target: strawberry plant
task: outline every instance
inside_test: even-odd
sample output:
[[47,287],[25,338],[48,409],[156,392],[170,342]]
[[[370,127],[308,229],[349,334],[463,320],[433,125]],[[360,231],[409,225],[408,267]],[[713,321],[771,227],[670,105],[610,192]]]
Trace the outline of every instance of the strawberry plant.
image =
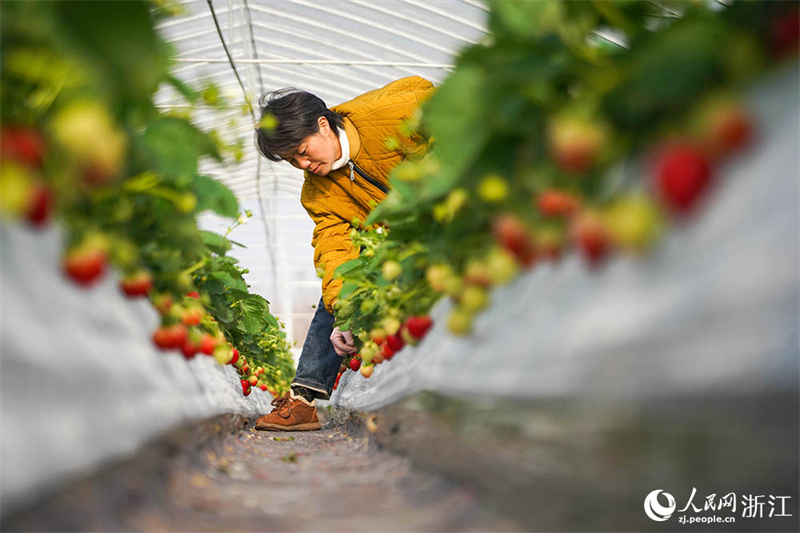
[[[753,143],[757,128],[740,96],[746,85],[768,66],[796,58],[798,38],[796,5],[788,3],[737,2],[724,6],[693,2],[495,2],[490,2],[490,38],[461,51],[453,73],[404,128],[403,136],[431,143],[424,158],[414,147],[391,175],[392,191],[364,222],[355,221],[351,237],[362,256],[338,267],[336,275],[345,281],[335,307],[338,326],[356,334],[362,361],[391,358],[405,343],[417,341],[418,317],[426,317],[438,299],[447,296],[456,304],[445,325],[454,334],[469,334],[475,315],[490,305],[492,287],[510,282],[520,273],[576,252],[590,268],[599,268],[612,255],[625,252],[639,257],[653,247],[670,222],[700,213],[707,191],[723,182],[719,162]],[[399,146],[395,138],[386,145]]]
[[[169,75],[172,50],[154,31],[154,23],[175,8],[167,2],[30,2],[4,2],[0,8],[1,87],[4,98],[0,102],[0,215],[41,226],[54,217],[65,231],[66,244],[61,267],[67,278],[83,288],[101,282],[112,267],[119,273],[121,290],[128,297],[149,297],[161,317],[161,325],[153,334],[153,343],[161,350],[179,350],[188,360],[200,352],[213,356],[221,364],[231,363],[251,381],[258,366],[262,381],[274,391],[286,391],[293,374],[292,360],[281,323],[269,312],[269,301],[249,290],[236,259],[227,254],[236,243],[222,235],[197,229],[196,215],[208,210],[235,220],[228,233],[247,220],[251,213],[241,213],[235,196],[225,186],[199,171],[199,162],[207,158],[223,163],[241,157],[241,145],[226,146],[215,131],[202,131],[192,123],[192,105],[225,105],[214,85],[201,82],[192,87]],[[162,110],[153,105],[155,90],[168,85],[186,104],[180,111]]]

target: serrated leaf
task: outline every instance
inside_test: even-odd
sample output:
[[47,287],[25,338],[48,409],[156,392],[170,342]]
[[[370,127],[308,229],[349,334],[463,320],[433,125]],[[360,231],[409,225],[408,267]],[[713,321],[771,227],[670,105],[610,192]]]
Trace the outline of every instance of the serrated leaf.
[[228,187],[216,180],[208,176],[200,175],[195,177],[191,185],[192,190],[197,198],[197,206],[194,212],[199,213],[207,210],[211,210],[221,216],[229,218],[237,218],[239,211],[238,200]]
[[228,273],[223,271],[219,271],[209,274],[209,278],[215,279],[219,281],[228,289],[233,289],[246,290],[247,287],[243,281],[239,279],[236,279]]

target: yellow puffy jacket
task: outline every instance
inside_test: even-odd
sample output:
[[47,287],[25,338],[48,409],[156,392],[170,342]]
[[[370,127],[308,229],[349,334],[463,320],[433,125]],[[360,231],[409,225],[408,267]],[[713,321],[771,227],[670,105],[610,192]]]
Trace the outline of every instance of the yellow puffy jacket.
[[385,142],[388,137],[400,137],[397,129],[434,90],[432,83],[420,77],[412,76],[395,81],[381,88],[366,93],[331,109],[344,117],[344,127],[350,146],[350,159],[354,166],[347,165],[324,176],[319,176],[306,171],[300,201],[316,224],[313,234],[314,260],[316,267],[324,269],[322,284],[323,299],[327,310],[331,313],[343,281],[333,279],[334,269],[347,261],[358,257],[359,251],[354,248],[349,237],[352,219],[357,217],[363,221],[374,207],[369,203],[383,200],[389,187],[388,174],[404,157],[402,151],[386,149]]

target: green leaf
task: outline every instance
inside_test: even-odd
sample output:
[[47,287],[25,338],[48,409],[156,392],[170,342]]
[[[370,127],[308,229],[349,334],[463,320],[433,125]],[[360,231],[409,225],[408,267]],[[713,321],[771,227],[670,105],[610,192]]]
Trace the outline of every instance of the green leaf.
[[127,100],[148,101],[160,82],[168,72],[164,45],[154,30],[147,1],[128,1],[56,2],[58,16],[70,45],[81,50],[99,70],[95,75],[115,93]]
[[355,270],[365,265],[366,263],[363,259],[359,258],[355,258],[344,263],[340,265],[335,269],[334,274],[335,277],[342,277],[346,274]]
[[226,238],[214,232],[206,230],[199,230],[200,236],[203,243],[207,246],[215,253],[223,255],[232,248],[229,240]]
[[197,198],[197,206],[194,212],[199,213],[210,209],[222,217],[235,218],[239,215],[239,207],[237,199],[230,189],[218,181],[208,176],[202,175],[198,175],[193,180],[191,186],[193,192]]
[[340,299],[345,299],[352,295],[355,291],[359,289],[359,284],[351,281],[346,281],[343,285],[339,292],[338,297]]
[[246,290],[247,288],[244,282],[240,279],[236,279],[226,272],[218,271],[219,272],[214,272],[208,275],[210,278],[215,279],[219,281],[228,289],[233,289]]
[[164,176],[172,178],[196,175],[198,166],[197,159],[204,152],[201,148],[202,134],[186,120],[171,117],[157,120],[149,125],[142,138],[145,149],[149,156],[154,167]]

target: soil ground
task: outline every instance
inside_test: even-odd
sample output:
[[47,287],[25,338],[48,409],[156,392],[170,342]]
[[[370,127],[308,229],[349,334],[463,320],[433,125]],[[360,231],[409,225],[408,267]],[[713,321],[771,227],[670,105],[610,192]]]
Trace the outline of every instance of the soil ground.
[[267,432],[254,430],[250,424],[232,431],[220,431],[220,436],[190,450],[175,450],[170,454],[155,451],[151,455],[173,455],[166,463],[161,459],[136,466],[136,459],[122,467],[85,479],[4,521],[4,530],[63,530],[216,531],[517,531],[521,528],[469,489],[443,477],[415,468],[407,458],[383,450],[363,429],[354,431],[351,423],[327,420],[318,432]]

